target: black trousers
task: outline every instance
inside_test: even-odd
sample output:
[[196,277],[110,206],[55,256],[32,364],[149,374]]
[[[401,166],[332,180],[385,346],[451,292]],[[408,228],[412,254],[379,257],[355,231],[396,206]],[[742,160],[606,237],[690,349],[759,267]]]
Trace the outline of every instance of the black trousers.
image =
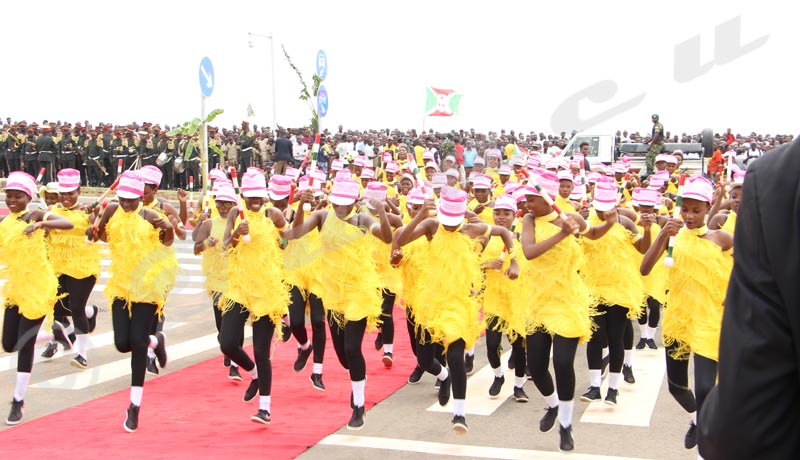
[[54,317],[68,316],[72,316],[76,334],[87,334],[89,331],[89,326],[85,311],[85,308],[93,288],[96,282],[96,278],[92,276],[80,279],[74,278],[68,275],[63,274],[58,277],[59,282],[58,295],[65,295],[57,301],[54,310]]
[[587,346],[587,357],[589,369],[597,370],[602,369],[602,350],[606,344],[609,348],[609,370],[612,374],[621,372],[624,359],[624,335],[626,323],[629,323],[627,316],[628,308],[616,305],[599,305],[597,309],[601,313],[593,318],[598,326]]
[[367,323],[366,319],[355,321],[346,321],[343,327],[339,325],[338,321],[334,317],[335,313],[328,311],[328,321],[333,345],[338,359],[343,367],[349,371],[350,381],[361,381],[365,379],[366,375],[366,366],[361,347]]
[[255,362],[251,360],[242,347],[245,324],[251,313],[242,304],[235,304],[232,308],[222,315],[220,346],[222,352],[229,358],[243,369],[250,371],[255,367],[257,368],[259,393],[260,396],[267,396],[271,394],[272,369],[270,355],[271,340],[275,330],[275,326],[267,315],[252,323],[253,336],[252,337],[254,358]]
[[382,321],[381,328],[381,332],[382,342],[385,344],[393,344],[395,335],[393,319],[393,309],[396,298],[396,294],[386,289],[382,289],[382,312],[381,317]]
[[[319,364],[323,362],[326,340],[325,317],[325,313],[322,300],[315,295],[309,292],[308,299],[312,336],[313,362]],[[305,326],[305,314],[306,300],[297,286],[291,286],[290,295],[289,316],[292,333],[300,345],[302,345],[308,342],[308,335]]]
[[4,351],[10,353],[16,351],[18,355],[17,372],[31,373],[34,357],[34,348],[38,332],[43,321],[44,317],[32,320],[25,317],[19,312],[18,306],[10,306],[5,308],[2,335],[2,344]]
[[[574,360],[578,343],[578,338],[566,338],[557,335],[553,336],[545,332],[537,332],[526,337],[528,366],[535,385],[542,395],[547,396],[556,391],[560,401],[571,401],[574,397],[575,383]],[[552,345],[553,352],[553,363],[556,380],[556,387],[554,388],[552,377],[549,371],[550,351]]]
[[[490,366],[494,369],[501,367],[500,352],[500,347],[502,339],[502,333],[494,330],[497,324],[500,320],[498,317],[493,317],[489,322],[486,329],[486,339],[487,355]],[[515,377],[525,377],[526,356],[524,348],[524,337],[517,337],[511,344],[513,352],[512,354],[514,361]]]
[[656,328],[659,323],[661,311],[661,304],[657,300],[652,297],[647,297],[647,307],[643,315],[638,318],[638,323],[641,325],[647,324],[650,327]]
[[669,391],[678,403],[689,413],[698,411],[698,415],[706,398],[716,382],[717,372],[717,362],[694,353],[694,395],[689,387],[688,376],[689,359],[678,360],[671,357],[671,352],[677,348],[677,343],[673,344],[665,348],[666,358],[666,367]]
[[147,352],[150,342],[150,331],[158,305],[150,303],[132,303],[129,311],[126,306],[126,302],[121,299],[115,299],[111,304],[112,316],[112,323],[116,348],[123,353],[131,352],[131,386],[143,386],[147,361]]

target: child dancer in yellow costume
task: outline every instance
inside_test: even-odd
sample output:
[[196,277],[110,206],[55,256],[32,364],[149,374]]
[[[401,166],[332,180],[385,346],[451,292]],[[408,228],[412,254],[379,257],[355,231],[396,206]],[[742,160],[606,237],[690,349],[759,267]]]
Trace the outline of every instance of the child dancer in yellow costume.
[[[259,411],[250,418],[255,423],[269,424],[271,420],[271,390],[272,372],[270,352],[271,341],[276,326],[280,326],[282,317],[288,313],[289,293],[283,282],[283,257],[278,243],[287,223],[282,213],[276,208],[263,208],[268,198],[265,175],[255,171],[244,173],[241,193],[245,202],[230,210],[224,236],[224,247],[228,249],[228,286],[220,303],[222,314],[220,347],[223,353],[251,374],[252,379],[243,399],[247,402],[259,394]],[[252,323],[255,364],[242,348],[244,325],[249,319]]]
[[[41,210],[28,211],[27,206],[36,192],[36,181],[26,173],[17,171],[9,174],[5,186],[6,204],[11,213],[0,221],[0,276],[7,281],[1,289],[4,300],[4,312],[2,338],[3,350],[9,353],[17,351],[17,375],[11,410],[6,421],[6,425],[16,425],[22,421],[25,394],[32,370],[37,333],[46,315],[51,314],[57,298],[58,280],[48,260],[42,229],[54,229],[67,230],[72,228],[72,223],[66,219]],[[68,341],[63,328],[57,327],[53,329],[59,341]]]
[[[667,363],[667,376],[670,393],[685,410],[692,415],[692,422],[684,440],[687,450],[696,446],[696,422],[704,401],[716,380],[719,337],[725,297],[733,261],[731,251],[733,244],[733,235],[723,230],[709,230],[704,220],[711,206],[713,185],[704,177],[693,177],[686,180],[678,210],[681,218],[671,218],[667,222],[642,261],[641,274],[649,274],[667,247],[671,235],[675,235],[673,267],[669,268],[667,301],[662,324]],[[689,388],[688,373],[689,357],[694,353],[694,381],[695,395]]]
[[116,191],[119,202],[109,204],[97,227],[87,228],[87,235],[94,240],[100,239],[108,243],[112,261],[109,270],[111,277],[103,293],[111,306],[112,323],[116,348],[123,353],[131,352],[131,401],[123,427],[127,432],[135,432],[138,427],[138,417],[142,399],[148,348],[153,348],[161,368],[166,368],[167,360],[165,336],[161,331],[150,335],[152,324],[162,314],[167,295],[175,283],[178,265],[174,250],[166,251],[161,247],[170,247],[174,239],[173,225],[152,210],[143,209],[142,202],[144,183],[137,173],[125,172],[121,177]]

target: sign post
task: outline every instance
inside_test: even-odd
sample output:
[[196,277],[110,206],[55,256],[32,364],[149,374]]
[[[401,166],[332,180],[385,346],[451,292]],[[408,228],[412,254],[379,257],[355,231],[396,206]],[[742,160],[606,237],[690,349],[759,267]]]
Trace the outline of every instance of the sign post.
[[206,116],[206,99],[211,96],[215,83],[213,66],[209,57],[204,57],[201,61],[199,69],[199,78],[201,93],[201,120],[203,120],[202,126],[201,147],[201,178],[203,194],[209,193],[208,166],[208,146]]

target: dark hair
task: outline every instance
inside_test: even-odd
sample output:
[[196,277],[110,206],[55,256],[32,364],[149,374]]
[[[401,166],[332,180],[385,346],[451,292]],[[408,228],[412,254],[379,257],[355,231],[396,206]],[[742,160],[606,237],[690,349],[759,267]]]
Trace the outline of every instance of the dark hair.
[[580,150],[581,149],[585,146],[589,146],[591,145],[587,142],[582,142],[579,146]]

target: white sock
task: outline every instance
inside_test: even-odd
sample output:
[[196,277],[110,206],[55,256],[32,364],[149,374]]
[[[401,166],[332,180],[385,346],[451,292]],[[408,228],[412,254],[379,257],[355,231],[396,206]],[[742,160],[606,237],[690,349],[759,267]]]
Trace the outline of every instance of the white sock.
[[148,358],[155,358],[156,356],[153,348],[148,348],[147,353]]
[[631,366],[632,364],[632,357],[633,355],[632,350],[624,350],[624,362],[623,364],[627,366]]
[[590,369],[589,371],[590,381],[590,386],[595,387],[600,387],[601,385],[601,370]]
[[26,390],[32,373],[26,372],[17,372],[16,383],[14,394],[14,399],[17,401],[24,401]]
[[562,427],[567,428],[571,426],[572,422],[573,411],[574,405],[574,400],[568,401],[559,401],[558,404],[559,407],[558,416],[559,421]]
[[648,324],[641,324],[639,325],[640,331],[640,337],[643,339],[648,339],[649,329],[647,325]]
[[455,399],[453,400],[454,406],[454,415],[457,416],[464,416],[465,414],[465,400],[463,399]]
[[139,386],[131,386],[130,391],[130,397],[131,403],[138,407],[141,406],[143,394],[143,387]]
[[250,373],[253,380],[258,379],[258,375],[257,366],[254,366]]
[[308,341],[306,343],[300,346],[300,349],[305,350],[307,350],[310,346],[311,348],[311,343],[312,342]]
[[84,357],[82,358],[87,358],[87,354],[88,336],[87,334],[77,334],[76,337],[75,344],[74,344],[76,351],[77,355]]
[[606,347],[602,349],[602,358],[604,359],[608,357],[609,355],[609,349],[610,348]]
[[312,373],[322,375],[323,365],[322,363],[313,363],[312,369]]
[[366,379],[359,381],[351,381],[351,387],[353,391],[353,401],[355,407],[363,407],[365,402],[365,387]]
[[437,376],[437,378],[441,381],[443,381],[447,379],[449,375],[448,369],[444,366],[442,366],[442,370],[440,372]]
[[74,324],[70,323],[69,326],[66,326],[65,329],[66,336],[67,335],[73,334],[75,330],[74,328]]
[[271,395],[266,395],[268,396],[259,396],[259,410],[265,410],[268,412],[272,411],[271,410],[270,406],[271,404]]
[[695,411],[696,412],[691,412],[690,415],[692,419],[692,423],[697,424],[697,412]]
[[559,402],[557,395],[555,391],[551,394],[546,396],[544,396],[544,398],[549,408],[552,408],[558,406]]
[[499,378],[504,376],[502,366],[501,366],[497,368],[493,368],[494,373],[495,377]]
[[516,377],[515,375],[515,387],[518,388],[522,388],[527,379],[525,376],[520,377]]
[[231,361],[231,367],[236,368],[240,367],[237,365],[239,364],[234,363],[236,362]]
[[465,350],[467,356],[474,356],[475,352],[475,346],[473,343],[473,346],[468,349]]
[[154,335],[150,335],[149,338],[150,342],[149,344],[149,348],[152,349],[156,348],[158,345],[158,338]]
[[649,333],[649,337],[647,338],[654,339],[656,336],[657,327],[648,327]]
[[86,306],[85,308],[85,312],[87,319],[89,319],[93,317],[95,315],[95,311],[93,307],[91,306]]
[[619,380],[621,375],[621,373],[609,373],[609,388],[614,389],[618,389]]
[[385,344],[384,343],[383,348],[384,353],[393,353],[393,344]]

